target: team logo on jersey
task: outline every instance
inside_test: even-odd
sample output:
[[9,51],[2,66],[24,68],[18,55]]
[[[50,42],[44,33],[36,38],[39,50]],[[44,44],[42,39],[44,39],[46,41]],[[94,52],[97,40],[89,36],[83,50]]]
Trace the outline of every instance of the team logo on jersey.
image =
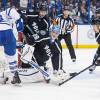
[[39,35],[38,34],[34,34],[32,35],[36,41],[37,40],[39,39]]
[[34,21],[32,25],[32,26],[34,30],[36,33],[37,35],[39,32],[39,30],[37,25]]
[[51,57],[51,51],[48,45],[46,45],[45,48],[44,48],[48,57]]
[[46,31],[42,30],[40,30],[40,34],[42,35],[46,35]]

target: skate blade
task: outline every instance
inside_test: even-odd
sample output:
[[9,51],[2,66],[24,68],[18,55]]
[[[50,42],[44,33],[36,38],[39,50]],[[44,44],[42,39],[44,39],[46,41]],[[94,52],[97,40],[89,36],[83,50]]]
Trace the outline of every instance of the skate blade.
[[90,71],[89,69],[89,74],[91,74],[95,71],[94,70]]
[[13,86],[22,87],[22,83],[16,83],[14,84],[13,85]]
[[52,79],[52,83],[56,85],[60,85],[58,84],[64,81],[70,77],[69,75],[63,75],[65,76],[61,76],[55,77],[55,75]]
[[50,79],[51,81],[50,77],[47,78],[43,76],[44,80],[46,83],[50,83]]
[[89,69],[89,74],[92,74],[95,70],[96,69]]
[[62,81],[63,80],[64,80],[70,77],[69,73],[66,73],[60,76]]
[[8,83],[6,82],[10,79],[7,77],[4,78],[3,77],[1,81],[0,79],[0,84],[4,85]]

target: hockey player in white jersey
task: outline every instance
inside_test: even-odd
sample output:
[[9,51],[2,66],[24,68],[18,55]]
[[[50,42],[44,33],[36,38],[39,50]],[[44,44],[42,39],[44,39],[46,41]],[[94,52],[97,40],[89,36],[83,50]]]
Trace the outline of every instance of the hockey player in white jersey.
[[[20,80],[16,67],[17,69],[17,64],[15,55],[16,53],[16,41],[13,31],[13,24],[16,23],[17,23],[18,29],[20,29],[22,28],[19,28],[19,25],[21,21],[20,18],[20,16],[16,9],[14,7],[12,8],[8,8],[2,11],[0,11],[0,46],[3,46],[4,48],[5,57],[6,57],[11,73],[13,73],[13,80],[11,82],[12,84],[21,83],[21,80]],[[17,30],[19,31],[21,30]]]

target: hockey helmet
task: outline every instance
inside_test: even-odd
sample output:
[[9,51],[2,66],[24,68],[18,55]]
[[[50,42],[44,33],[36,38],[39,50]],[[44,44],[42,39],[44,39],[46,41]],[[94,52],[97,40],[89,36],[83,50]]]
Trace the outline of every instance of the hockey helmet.
[[71,11],[70,12],[69,6],[63,6],[62,8],[62,12],[64,16],[66,16],[70,15]]
[[70,11],[70,7],[65,5],[62,6],[62,11],[66,10],[69,11]]
[[40,5],[39,10],[42,11],[47,11],[47,9],[46,5]]
[[45,17],[43,16],[47,15],[47,10],[46,6],[41,5],[40,8],[39,13],[40,17]]

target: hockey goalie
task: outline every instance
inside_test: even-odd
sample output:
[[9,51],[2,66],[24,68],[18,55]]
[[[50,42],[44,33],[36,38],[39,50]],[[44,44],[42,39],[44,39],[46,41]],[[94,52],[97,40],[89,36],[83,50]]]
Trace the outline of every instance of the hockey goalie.
[[[24,48],[23,49],[24,55],[22,52],[21,56],[22,64],[21,66],[24,68],[33,68],[33,67],[37,69],[38,71],[42,73],[43,76],[47,83],[48,83],[50,79],[48,71],[48,68],[46,67],[46,63],[49,59],[51,56],[50,44],[51,40],[50,42],[49,29],[49,25],[48,20],[46,16],[46,8],[42,6],[41,5],[39,12],[39,14],[35,14],[34,16],[34,11],[32,11],[32,10],[28,12],[26,16],[27,16],[26,19],[25,23],[24,30],[25,43],[26,44]],[[31,49],[31,57],[26,53],[30,52]],[[28,55],[27,57],[26,54]],[[25,55],[26,57],[25,59]]]

